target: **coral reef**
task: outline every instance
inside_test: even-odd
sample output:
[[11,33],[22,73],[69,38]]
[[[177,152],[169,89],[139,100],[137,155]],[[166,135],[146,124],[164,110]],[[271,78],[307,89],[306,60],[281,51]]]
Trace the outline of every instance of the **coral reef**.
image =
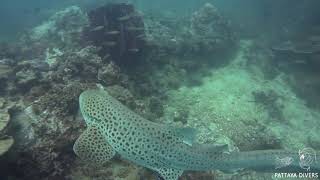
[[[24,179],[59,179],[63,178],[73,162],[74,158],[72,151],[72,145],[76,137],[79,135],[83,125],[78,114],[78,97],[82,90],[92,87],[98,80],[98,74],[99,68],[103,66],[101,59],[96,53],[98,48],[91,46],[84,46],[80,40],[82,39],[82,29],[87,23],[87,16],[77,7],[72,7],[57,13],[51,17],[49,21],[34,29],[30,33],[26,34],[15,44],[7,46],[7,53],[2,53],[1,58],[1,94],[11,98],[18,102],[23,102],[16,107],[9,110],[12,117],[12,121],[6,130],[7,134],[14,137],[16,143],[10,152],[13,155],[7,161],[14,167],[24,167],[16,170],[17,174],[12,174],[9,176],[17,176],[22,175]],[[6,167],[8,170],[4,173],[11,173],[10,167]],[[19,47],[14,50],[11,47]]]
[[42,82],[43,82],[45,76],[44,72],[48,70],[47,64],[39,62],[37,59],[31,60],[20,60],[18,63],[18,60],[12,59],[7,59],[5,58],[1,60],[3,64],[0,64],[0,69],[1,73],[0,74],[1,84],[4,84],[2,85],[0,90],[4,94],[8,93],[13,94],[21,92],[27,92],[31,87],[37,83]]
[[[99,57],[99,48],[82,42],[77,40],[83,38],[81,30],[86,25],[85,14],[78,8],[72,7],[57,13],[47,22],[41,26],[50,25],[48,29],[39,35],[34,36],[38,31],[32,31],[33,33],[25,35],[20,41],[22,46],[28,50],[22,52],[20,48],[12,53],[17,55],[11,57],[9,52],[3,54],[1,61],[1,93],[14,99],[24,101],[18,107],[12,110],[13,123],[8,128],[8,134],[14,137],[16,141],[15,145],[10,152],[13,154],[7,161],[14,167],[24,167],[16,169],[14,174],[10,174],[10,167],[6,167],[8,176],[17,176],[21,175],[25,178],[30,179],[63,179],[72,167],[75,157],[72,150],[72,145],[83,129],[84,124],[79,115],[78,110],[78,96],[83,90],[94,87],[96,82],[105,85],[115,85],[122,86],[123,91],[119,91],[123,101],[129,102],[133,102],[133,96],[128,97],[122,95],[126,92],[131,93],[125,88],[129,87],[128,77],[120,72],[120,68],[113,62],[109,59]],[[69,25],[64,26],[63,23],[68,23],[68,21],[74,21]],[[24,53],[31,54],[24,57]],[[40,48],[31,49],[36,46]],[[136,106],[135,102],[130,104]]]
[[8,160],[12,165],[19,166],[24,168],[18,170],[19,174],[23,174],[23,178],[42,179],[46,178],[49,179],[63,177],[66,172],[72,164],[74,158],[72,154],[72,144],[79,134],[83,125],[77,116],[77,101],[79,93],[83,90],[85,85],[77,84],[70,84],[69,86],[63,87],[55,87],[45,94],[41,94],[41,96],[30,105],[27,101],[18,108],[16,108],[12,111],[13,121],[10,127],[8,127],[8,133],[16,139],[16,144],[12,150],[12,153],[16,159]]
[[50,113],[51,112],[56,116],[60,117],[64,117],[70,115],[75,115],[78,110],[78,98],[80,94],[82,91],[91,87],[94,87],[94,85],[77,83],[72,83],[74,84],[64,85],[56,85],[38,99],[34,101],[33,105],[32,105],[34,113],[35,112],[41,113],[44,112]]
[[[0,77],[2,86],[0,91],[4,93],[16,94],[17,93],[26,93],[37,84],[46,84],[50,83],[49,77],[52,71],[56,71],[53,66],[58,63],[63,63],[56,61],[60,60],[65,61],[62,58],[63,54],[75,51],[82,44],[80,41],[83,28],[87,25],[88,22],[86,14],[78,7],[73,6],[55,14],[46,22],[30,31],[29,33],[23,34],[17,43],[13,43],[1,46],[3,52],[0,61],[0,72],[1,70]],[[63,58],[67,58],[65,55]]]
[[52,71],[49,76],[50,80],[61,83],[63,82],[66,83],[69,81],[77,79],[83,81],[87,81],[91,80],[95,82],[97,78],[99,69],[103,66],[102,59],[95,53],[99,50],[93,46],[88,46],[81,49],[78,49],[74,51],[69,51],[64,53],[57,59],[57,63],[51,67]]

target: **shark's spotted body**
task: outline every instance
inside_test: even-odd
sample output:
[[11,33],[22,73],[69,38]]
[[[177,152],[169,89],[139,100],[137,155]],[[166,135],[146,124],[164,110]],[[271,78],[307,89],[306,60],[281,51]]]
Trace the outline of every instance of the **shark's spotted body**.
[[[116,153],[120,154],[122,158],[132,161],[138,164],[156,171],[166,180],[177,180],[184,170],[209,170],[216,169],[228,171],[231,169],[246,168],[258,170],[276,170],[283,158],[289,157],[293,158],[289,165],[281,168],[290,167],[294,169],[299,167],[299,159],[298,152],[294,153],[278,150],[257,151],[226,153],[226,145],[214,145],[194,144],[193,139],[196,132],[190,128],[175,128],[155,123],[147,120],[130,110],[103,90],[89,90],[82,93],[79,99],[81,112],[85,120],[88,127],[86,131],[79,137],[74,146],[75,153],[82,158],[98,163],[104,163],[113,157]],[[319,169],[319,161],[314,165]]]

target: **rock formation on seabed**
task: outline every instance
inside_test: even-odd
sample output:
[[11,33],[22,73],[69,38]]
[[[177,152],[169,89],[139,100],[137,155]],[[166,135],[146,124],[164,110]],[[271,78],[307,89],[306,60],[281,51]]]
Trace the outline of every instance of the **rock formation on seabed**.
[[191,20],[191,33],[196,43],[199,47],[200,51],[205,52],[213,52],[218,51],[222,49],[225,49],[232,44],[235,40],[235,36],[231,28],[231,23],[221,15],[216,7],[209,3],[207,3],[199,10],[193,13]]
[[89,41],[94,45],[101,48],[100,49],[99,53],[101,57],[106,57],[110,56],[119,64],[125,65],[127,64],[134,65],[144,49],[145,41],[144,42],[145,32],[144,25],[142,17],[140,13],[133,8],[135,7],[131,4],[121,3],[116,3],[114,4],[108,4],[104,6],[90,11],[88,15],[89,16],[90,24],[86,29],[85,34],[85,38]]
[[145,24],[146,28],[146,34],[147,44],[157,47],[164,53],[176,53],[182,55],[209,54],[216,53],[229,48],[226,48],[235,45],[236,41],[236,36],[232,29],[230,22],[220,14],[216,7],[209,3],[208,3],[198,10],[199,11],[194,12],[190,18],[182,17],[184,18],[170,17],[155,18],[151,16],[146,16]]

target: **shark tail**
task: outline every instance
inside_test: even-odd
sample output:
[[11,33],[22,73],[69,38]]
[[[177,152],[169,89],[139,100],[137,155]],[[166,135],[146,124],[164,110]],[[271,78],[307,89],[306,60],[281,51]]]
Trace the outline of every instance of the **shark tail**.
[[320,172],[320,161],[317,157],[317,152],[310,148],[305,148],[305,149],[295,152],[286,151],[282,150],[263,150],[259,151],[237,152],[226,155],[223,155],[225,159],[229,159],[227,160],[233,163],[229,166],[222,167],[226,170],[243,168],[257,171],[262,172],[306,172],[310,171]]

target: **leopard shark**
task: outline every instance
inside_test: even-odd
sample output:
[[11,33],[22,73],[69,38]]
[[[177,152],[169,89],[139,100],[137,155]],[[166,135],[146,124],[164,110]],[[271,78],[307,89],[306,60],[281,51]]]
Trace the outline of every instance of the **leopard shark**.
[[[274,171],[281,170],[281,172],[291,170],[296,171],[301,169],[301,155],[297,152],[293,152],[282,150],[262,150],[242,152],[236,151],[233,152],[229,151],[227,145],[221,144],[204,144],[196,143],[195,139],[196,135],[196,130],[192,128],[179,128],[153,122],[146,119],[134,112],[114,98],[104,89],[91,89],[81,93],[79,100],[80,110],[87,126],[85,130],[76,141],[73,147],[74,153],[82,159],[98,164],[103,164],[109,161],[117,154],[122,158],[157,172],[159,176],[166,180],[176,180],[181,176],[184,171],[191,170],[196,171],[219,170],[227,172],[231,170],[244,169],[249,169],[259,171]],[[318,160],[308,165],[319,170],[320,164]]]

